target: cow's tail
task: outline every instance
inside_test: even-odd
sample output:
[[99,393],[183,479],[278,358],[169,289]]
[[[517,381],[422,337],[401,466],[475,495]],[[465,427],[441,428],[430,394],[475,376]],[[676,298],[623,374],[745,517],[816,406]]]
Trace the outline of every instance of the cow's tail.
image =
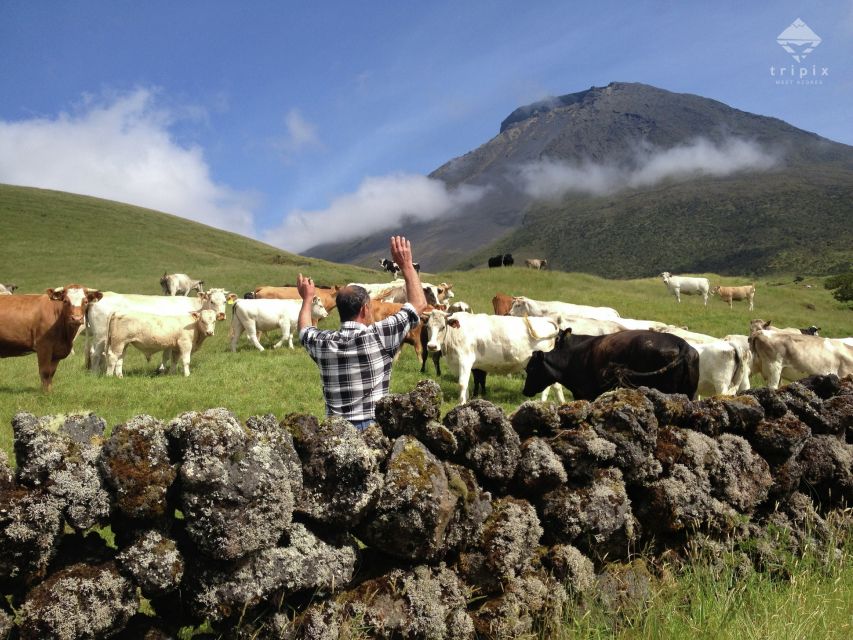
[[746,364],[740,354],[740,350],[737,346],[733,345],[734,350],[735,366],[731,384],[731,391],[735,394],[738,392],[743,374],[743,368]]
[[666,373],[682,365],[693,348],[685,341],[679,350],[679,354],[671,361],[662,367],[653,371],[643,372],[632,370],[618,364],[612,364],[609,368],[608,374],[621,386],[631,388],[638,386],[632,379],[639,378],[648,378]]
[[232,315],[231,316],[231,321],[229,331],[229,341],[233,339],[234,333],[234,325],[237,307],[239,303],[239,299],[234,302],[231,306]]
[[559,325],[549,318],[545,318],[555,324],[556,330],[554,334],[546,336],[541,336],[537,334],[531,323],[527,314],[524,314],[523,319],[527,328],[529,335],[537,341],[542,340],[547,340],[554,339],[560,332]]

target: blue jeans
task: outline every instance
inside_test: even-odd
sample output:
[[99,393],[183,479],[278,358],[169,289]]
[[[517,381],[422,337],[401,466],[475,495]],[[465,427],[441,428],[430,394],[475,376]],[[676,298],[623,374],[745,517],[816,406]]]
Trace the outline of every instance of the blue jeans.
[[363,420],[350,421],[359,432],[364,431],[366,428],[375,423],[375,419],[367,419]]

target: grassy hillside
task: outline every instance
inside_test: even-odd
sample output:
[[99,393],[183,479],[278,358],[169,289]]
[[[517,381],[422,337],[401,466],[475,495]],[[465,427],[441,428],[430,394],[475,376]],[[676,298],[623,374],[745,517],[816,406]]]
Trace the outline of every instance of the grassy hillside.
[[[203,278],[212,286],[222,286],[241,293],[259,284],[292,282],[299,271],[310,274],[319,282],[388,281],[388,274],[289,255],[266,245],[167,215],[105,201],[53,192],[0,186],[0,229],[10,241],[0,259],[0,281],[16,281],[25,293],[78,280],[86,285],[127,292],[159,293],[159,278],[164,270],[186,271]],[[94,376],[83,370],[83,340],[77,341],[77,353],[59,364],[52,395],[41,393],[35,355],[0,360],[0,448],[11,451],[10,418],[20,409],[39,415],[93,410],[112,426],[142,412],[167,420],[183,411],[225,405],[242,418],[270,412],[279,417],[293,411],[323,414],[318,370],[302,349],[258,352],[243,340],[236,355],[228,351],[228,321],[217,326],[217,332],[192,359],[192,376],[159,376],[137,351],[129,349],[124,380]],[[458,300],[465,300],[478,312],[491,312],[490,300],[496,292],[614,307],[625,317],[657,319],[715,335],[746,333],[750,317],[762,317],[782,326],[820,325],[828,336],[853,336],[853,313],[834,300],[816,277],[796,284],[790,279],[756,279],[756,310],[750,314],[742,303],[733,310],[715,298],[705,310],[700,299],[685,297],[679,306],[657,278],[611,281],[586,274],[532,271],[516,267],[426,274],[432,282],[452,281]],[[488,398],[511,412],[521,401],[522,376],[488,376]],[[422,376],[413,351],[406,345],[392,376],[392,392],[407,392]],[[445,394],[444,412],[453,407],[459,388],[445,367],[439,381]],[[746,279],[707,274],[714,283],[737,284]],[[336,327],[337,315],[322,324]],[[430,362],[427,375],[436,377]]]

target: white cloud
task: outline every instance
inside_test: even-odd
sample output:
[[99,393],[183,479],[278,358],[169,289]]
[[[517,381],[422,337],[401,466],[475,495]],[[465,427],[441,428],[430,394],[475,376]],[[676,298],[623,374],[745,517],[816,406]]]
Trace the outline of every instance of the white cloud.
[[315,125],[306,120],[298,109],[293,108],[285,116],[286,135],[273,144],[284,156],[288,160],[297,152],[307,149],[323,147]]
[[777,162],[775,155],[761,148],[759,144],[736,138],[729,139],[717,144],[702,138],[698,138],[686,144],[667,149],[646,149],[636,151],[629,167],[595,163],[588,161],[572,164],[566,162],[546,159],[521,166],[518,170],[518,178],[525,193],[537,199],[557,199],[570,192],[603,195],[630,187],[634,188],[651,186],[667,179],[677,179],[702,175],[720,177],[743,171],[759,171],[771,169]]
[[179,145],[169,131],[177,116],[201,118],[197,109],[170,111],[156,107],[153,92],[139,88],[134,92],[101,100],[86,97],[82,107],[73,113],[61,113],[54,118],[36,118],[18,121],[0,121],[0,182],[60,190],[110,199],[163,211],[210,225],[248,235],[254,235],[253,197],[214,182],[200,146]]
[[388,176],[366,178],[355,192],[336,198],[327,209],[315,211],[296,210],[290,213],[279,227],[266,232],[264,241],[291,251],[301,251],[321,243],[336,242],[364,236],[382,229],[393,228],[407,220],[426,221],[445,216],[479,199],[486,190],[482,187],[465,186],[450,191],[443,182],[419,175],[396,174]]

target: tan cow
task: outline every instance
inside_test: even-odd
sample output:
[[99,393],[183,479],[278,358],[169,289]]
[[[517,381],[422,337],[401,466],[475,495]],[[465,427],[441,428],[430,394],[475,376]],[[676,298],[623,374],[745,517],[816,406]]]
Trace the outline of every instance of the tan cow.
[[799,335],[758,329],[750,332],[749,343],[756,365],[768,387],[774,389],[779,386],[781,379],[792,381],[811,375],[820,374],[834,374],[842,377],[853,374],[853,348],[839,339],[831,339],[801,334]]
[[547,269],[547,259],[526,259],[525,263],[527,267],[538,270],[542,270]]
[[737,286],[730,287],[718,285],[713,287],[711,293],[719,296],[724,302],[728,302],[731,310],[733,308],[733,301],[740,301],[747,300],[749,303],[749,311],[753,310],[753,306],[755,290],[754,284],[749,285]]
[[37,354],[38,366],[43,390],[49,393],[59,361],[67,357],[71,351],[73,341],[83,323],[88,305],[102,299],[101,291],[74,284],[50,289],[44,294],[9,295],[0,297],[0,357],[22,356],[33,352]]
[[[301,300],[301,296],[295,286],[285,286],[281,287],[271,286],[261,286],[254,289],[253,293],[254,299],[290,299]],[[341,287],[337,285],[333,287],[316,287],[316,294],[320,299],[327,312],[329,312],[336,307],[336,300],[337,292]]]

